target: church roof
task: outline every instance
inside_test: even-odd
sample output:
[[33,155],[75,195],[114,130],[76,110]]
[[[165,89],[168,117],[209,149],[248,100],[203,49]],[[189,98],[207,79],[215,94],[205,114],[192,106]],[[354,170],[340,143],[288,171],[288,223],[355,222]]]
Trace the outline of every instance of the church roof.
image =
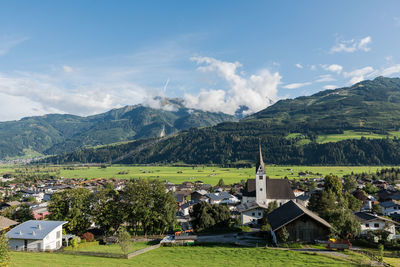
[[[266,198],[269,199],[295,199],[295,196],[292,189],[291,189],[289,181],[286,179],[271,179],[267,178],[266,181]],[[253,197],[257,196],[256,195],[256,180],[254,179],[248,179],[243,193],[244,196]]]
[[270,223],[272,231],[275,231],[279,229],[297,219],[304,215],[306,215],[314,220],[327,227],[331,229],[331,225],[323,219],[314,213],[303,206],[291,200],[280,207],[274,210],[267,215],[268,221]]

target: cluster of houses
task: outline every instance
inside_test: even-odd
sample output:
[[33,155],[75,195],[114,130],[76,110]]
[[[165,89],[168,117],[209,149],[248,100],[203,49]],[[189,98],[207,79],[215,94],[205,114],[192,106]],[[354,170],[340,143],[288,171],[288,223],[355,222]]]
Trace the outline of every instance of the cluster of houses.
[[[184,229],[190,229],[190,212],[197,203],[204,202],[217,205],[228,205],[232,215],[240,217],[242,225],[247,225],[254,228],[261,227],[261,222],[267,218],[270,225],[272,235],[275,241],[280,232],[284,229],[289,232],[289,241],[311,242],[317,240],[327,240],[332,226],[326,221],[307,208],[309,200],[315,190],[322,190],[324,185],[324,178],[313,178],[314,188],[310,190],[304,190],[304,184],[309,183],[311,179],[302,179],[296,182],[285,179],[269,179],[266,174],[261,149],[254,179],[249,179],[245,182],[229,186],[211,186],[200,181],[192,182],[185,182],[179,185],[165,182],[166,191],[173,191],[177,205],[177,216]],[[93,191],[111,182],[116,190],[122,190],[127,180],[121,179],[50,179],[37,182],[33,185],[28,187],[0,177],[1,181],[7,181],[0,189],[1,196],[19,195],[21,199],[0,203],[0,211],[10,207],[18,208],[22,204],[28,204],[35,220],[20,223],[0,216],[0,232],[7,232],[10,248],[16,250],[51,250],[60,248],[62,244],[62,225],[68,222],[59,221],[55,222],[46,220],[49,213],[47,206],[52,194],[58,191],[78,187],[84,187]],[[362,209],[354,214],[360,223],[363,235],[376,230],[384,230],[390,233],[389,238],[394,239],[399,237],[396,233],[400,225],[400,190],[384,181],[370,181],[358,179],[357,190],[352,194],[363,202]],[[361,190],[366,183],[370,183],[380,190],[375,196],[364,194]],[[373,206],[380,206],[382,213],[381,217],[374,213]],[[270,203],[276,203],[277,208],[268,214]],[[21,202],[28,199],[32,202]],[[300,176],[307,176],[305,172]]]
[[[223,204],[228,205],[232,215],[240,216],[241,224],[259,228],[262,220],[266,215],[274,238],[284,227],[289,233],[289,241],[296,241],[309,242],[317,240],[327,240],[332,226],[313,212],[306,208],[312,194],[317,190],[322,190],[324,185],[324,178],[316,178],[312,181],[316,186],[315,190],[306,191],[297,187],[298,183],[292,183],[287,179],[269,179],[266,175],[265,165],[262,158],[262,153],[260,148],[259,162],[256,167],[255,179],[248,179],[245,184],[238,184],[227,187],[213,187],[204,184],[199,181],[192,183],[187,181],[181,185],[173,185],[169,184],[167,188],[174,191],[178,209],[178,215],[190,220],[189,215],[194,205],[202,201],[212,204]],[[358,188],[353,194],[363,202],[361,210],[353,214],[360,223],[361,229],[361,235],[366,235],[369,231],[384,230],[390,233],[388,238],[393,239],[400,237],[396,233],[400,228],[400,191],[384,181],[368,181],[360,179],[357,184]],[[380,189],[376,197],[358,193],[369,182]],[[269,214],[265,214],[269,209],[268,205],[274,201],[279,207]],[[385,217],[377,215],[372,208],[374,204],[382,208],[382,213]],[[304,179],[300,183],[310,182]],[[304,172],[301,176],[307,176]],[[390,219],[385,216],[390,216]]]

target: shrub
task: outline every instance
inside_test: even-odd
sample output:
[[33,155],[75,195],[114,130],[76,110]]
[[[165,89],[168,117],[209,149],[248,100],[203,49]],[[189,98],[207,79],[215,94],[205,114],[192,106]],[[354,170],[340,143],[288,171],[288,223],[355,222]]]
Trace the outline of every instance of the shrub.
[[94,235],[92,233],[88,232],[84,233],[81,237],[81,239],[87,241],[85,242],[90,242],[94,241]]

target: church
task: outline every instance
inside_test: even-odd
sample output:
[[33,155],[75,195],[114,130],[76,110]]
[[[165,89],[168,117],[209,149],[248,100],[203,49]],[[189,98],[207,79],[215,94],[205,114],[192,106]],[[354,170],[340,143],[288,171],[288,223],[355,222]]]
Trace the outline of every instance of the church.
[[256,167],[256,175],[255,179],[248,179],[244,188],[242,202],[237,208],[241,215],[241,221],[243,225],[258,224],[259,220],[263,218],[265,210],[268,208],[268,204],[275,201],[276,201],[279,207],[291,200],[295,200],[295,196],[288,180],[286,179],[269,179],[266,175],[266,171],[262,156],[261,145],[259,151],[259,161]]

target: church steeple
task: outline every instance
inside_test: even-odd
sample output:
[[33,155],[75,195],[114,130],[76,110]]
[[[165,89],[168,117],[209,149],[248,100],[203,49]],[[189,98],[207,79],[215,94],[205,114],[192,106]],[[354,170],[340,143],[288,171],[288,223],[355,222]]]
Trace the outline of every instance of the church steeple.
[[261,146],[261,143],[259,143],[259,159],[256,166],[256,173],[260,172],[261,170],[264,174],[265,172],[265,165],[263,161]]

